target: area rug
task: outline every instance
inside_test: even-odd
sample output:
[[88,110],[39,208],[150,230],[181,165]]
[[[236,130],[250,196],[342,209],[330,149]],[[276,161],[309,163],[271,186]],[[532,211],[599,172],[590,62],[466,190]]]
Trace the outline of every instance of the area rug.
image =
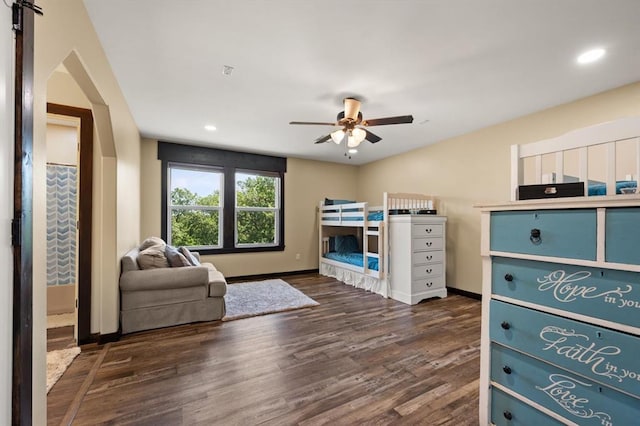
[[74,359],[81,351],[79,347],[74,347],[72,348],[63,349],[47,352],[47,395],[53,386],[60,378]]
[[279,279],[272,279],[263,281],[232,284],[228,285],[225,297],[226,307],[226,315],[222,320],[227,321],[284,311],[293,310],[318,305],[320,304],[307,296],[284,281]]
[[70,312],[72,313],[68,313],[53,315],[47,315],[47,328],[49,329],[70,326],[75,324],[75,312]]

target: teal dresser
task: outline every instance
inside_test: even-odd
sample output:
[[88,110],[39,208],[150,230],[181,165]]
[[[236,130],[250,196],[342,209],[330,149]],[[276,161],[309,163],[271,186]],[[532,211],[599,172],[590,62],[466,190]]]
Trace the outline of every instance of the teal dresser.
[[483,297],[480,391],[480,424],[515,425],[575,424],[580,425],[640,425],[640,195],[626,195],[525,201],[480,206],[482,227]]

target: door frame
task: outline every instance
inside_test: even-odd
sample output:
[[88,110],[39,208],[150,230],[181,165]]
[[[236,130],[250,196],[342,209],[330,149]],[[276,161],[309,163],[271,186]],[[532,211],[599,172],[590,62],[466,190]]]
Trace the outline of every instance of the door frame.
[[78,276],[77,280],[78,292],[77,307],[78,313],[77,324],[78,344],[91,343],[91,300],[92,278],[92,233],[93,165],[93,117],[91,109],[87,109],[51,103],[47,103],[47,113],[80,118],[79,159],[78,214],[77,218],[78,222],[77,227],[78,237],[77,262]]

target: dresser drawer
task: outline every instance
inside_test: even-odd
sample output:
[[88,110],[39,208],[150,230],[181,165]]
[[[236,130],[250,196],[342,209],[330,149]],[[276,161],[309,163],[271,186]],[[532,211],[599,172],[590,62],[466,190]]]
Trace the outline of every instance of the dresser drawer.
[[632,425],[640,418],[640,400],[598,384],[512,350],[493,344],[491,351],[491,380],[560,415],[581,425]]
[[444,259],[444,251],[422,251],[420,252],[414,252],[412,255],[412,265],[428,264],[435,263],[442,263]]
[[585,315],[635,327],[640,327],[640,273],[625,271],[585,267],[498,257],[492,258],[492,292],[495,294]]
[[411,289],[412,293],[419,293],[431,290],[443,288],[445,287],[445,281],[443,276],[438,276],[440,277],[426,278],[414,279],[411,284]]
[[556,210],[492,212],[490,220],[490,250],[497,251],[591,260],[596,260],[596,209],[580,209],[578,210]]
[[605,241],[605,259],[609,262],[640,265],[640,208],[609,208],[606,210]]
[[564,424],[552,418],[519,400],[495,388],[491,392],[491,422],[497,426],[512,426],[551,425],[561,425]]
[[440,276],[443,274],[443,266],[442,262],[437,264],[434,264],[415,266],[412,269],[412,276],[415,278],[428,278]]
[[525,353],[606,385],[640,397],[640,364],[637,360],[640,353],[640,339],[631,335],[563,318],[510,304],[492,300],[490,304],[490,320],[489,329],[491,340]]
[[442,250],[443,246],[443,241],[442,237],[435,237],[433,238],[413,238],[412,243],[413,245],[412,249],[413,251],[428,250]]
[[442,224],[412,224],[412,236],[417,237],[442,236],[444,227]]

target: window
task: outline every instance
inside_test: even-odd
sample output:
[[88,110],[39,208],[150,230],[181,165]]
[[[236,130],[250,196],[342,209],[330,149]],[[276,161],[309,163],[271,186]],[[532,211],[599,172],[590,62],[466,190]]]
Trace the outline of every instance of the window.
[[279,205],[279,177],[262,175],[252,173],[235,171],[235,198],[236,202],[235,211],[235,247],[247,246],[278,245]]
[[204,254],[284,250],[284,173],[287,169],[285,158],[158,142],[158,157],[162,162],[162,237],[171,245],[192,247]]
[[167,242],[175,246],[204,247],[221,247],[222,225],[222,195],[220,190],[223,186],[223,174],[221,170],[174,165],[170,162],[169,167],[170,190],[169,199],[170,220]]

